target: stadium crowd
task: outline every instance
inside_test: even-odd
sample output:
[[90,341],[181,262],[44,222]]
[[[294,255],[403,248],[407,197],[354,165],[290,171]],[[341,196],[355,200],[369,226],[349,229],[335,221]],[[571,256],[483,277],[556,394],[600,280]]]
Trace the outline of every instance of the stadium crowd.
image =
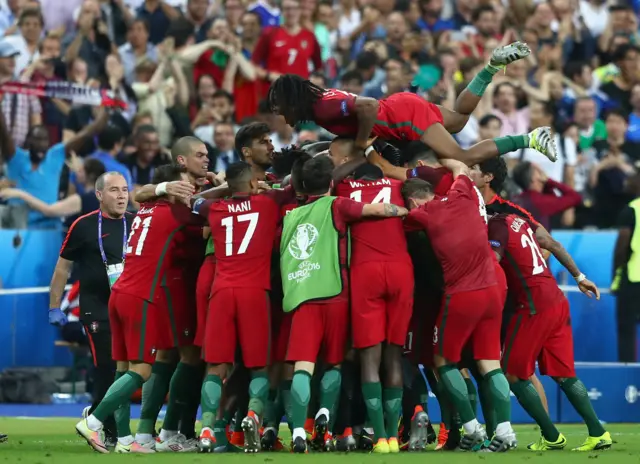
[[[104,263],[113,290],[109,302],[117,380],[75,429],[98,452],[108,452],[105,422],[115,416],[118,452],[209,451],[234,445],[224,431],[238,411],[234,432],[242,433],[245,452],[278,448],[275,408],[278,401],[292,428],[292,451],[306,453],[308,440],[315,449],[354,449],[355,425],[377,453],[422,449],[434,438],[419,394],[402,394],[415,386],[401,371],[401,348],[415,332],[439,349],[421,362],[434,368],[431,383],[447,421],[441,425],[439,445],[465,450],[506,451],[518,445],[510,421],[509,388],[541,428],[540,440],[529,445],[532,450],[564,449],[568,441],[550,421],[533,367],[539,353],[542,372],[553,377],[587,425],[589,436],[578,451],[606,449],[612,444],[574,371],[568,305],[545,264],[542,249],[552,252],[575,278],[581,291],[591,296],[598,291],[546,231],[554,227],[612,227],[633,194],[626,186],[640,156],[640,67],[637,4],[610,4],[597,0],[536,2],[456,0],[341,2],[337,5],[309,0],[284,0],[280,3],[192,0],[186,2],[86,0],[54,9],[54,2],[8,0],[0,15],[6,26],[0,45],[0,152],[6,165],[0,192],[4,228],[58,228],[62,217],[72,222],[58,264],[77,260],[81,252],[71,244],[85,213],[99,209],[98,231],[104,218],[124,221],[127,266]],[[395,221],[399,215],[428,235],[443,272],[445,294],[438,319],[408,331],[413,307],[413,268],[422,251],[407,249],[403,230],[389,244],[393,258],[382,259],[382,273],[392,271],[403,294],[387,295],[384,312],[366,314],[367,294],[357,306],[356,272],[346,277],[344,238],[349,224],[364,220],[357,234],[365,234],[366,217]],[[409,129],[399,129],[392,116],[381,124],[392,138],[429,141],[431,124],[455,133],[458,148],[436,156],[464,153],[476,156],[473,171],[458,160],[440,159],[441,167],[429,167],[434,154],[424,145],[371,143],[361,146],[364,105],[390,97],[395,109],[423,108],[426,100],[444,108],[435,115],[416,114]],[[159,277],[180,280],[165,287],[197,296],[192,272],[194,230],[203,231],[194,216],[206,216],[211,227],[215,271],[204,321],[196,327],[150,316],[172,306],[169,297],[155,293]],[[10,81],[41,83],[65,80],[111,91],[127,108],[114,110],[8,91]],[[350,319],[354,347],[359,349],[361,404],[369,422],[335,414],[344,395],[342,366]],[[156,440],[153,410],[134,436],[127,424],[130,395],[155,375],[168,383],[148,386],[147,407],[158,409],[169,389],[171,415]],[[278,235],[295,262],[281,251],[282,307],[294,313],[272,327],[265,299],[275,232],[287,213]],[[507,295],[504,273],[517,302],[507,358],[500,363],[500,311]],[[357,114],[358,133],[333,141],[329,156],[314,158],[294,147],[330,139],[348,124],[339,120]],[[218,187],[190,200],[195,215],[180,221],[171,203],[194,192],[180,192],[190,180],[205,179]],[[489,223],[490,249],[487,245],[485,202],[493,204],[503,189],[516,205]],[[270,337],[282,335],[281,356],[289,368],[274,374],[269,365]],[[467,371],[455,368],[469,339],[477,365],[469,366],[480,387],[476,393]],[[445,242],[460,216],[471,219],[455,253]],[[202,397],[203,429],[196,439],[187,402]],[[230,386],[237,342],[242,348],[245,378]],[[174,373],[159,360],[160,352],[180,347],[180,361]],[[340,251],[320,263],[308,261],[315,245]],[[486,410],[487,430],[475,420],[475,394]],[[459,110],[465,91],[478,97],[468,114]],[[463,319],[470,301],[481,303],[475,318]],[[201,346],[208,373],[200,386],[200,350]],[[354,146],[366,153],[370,164],[352,158]],[[371,272],[371,265],[361,256],[350,264]],[[340,179],[337,199],[324,197]],[[126,208],[138,212],[131,223],[123,215]],[[385,222],[392,235],[400,222]],[[290,175],[288,188],[274,187]],[[323,269],[337,269],[337,282]],[[538,305],[552,307],[534,317]],[[518,284],[523,268],[532,274]],[[323,363],[314,371],[321,346]],[[146,274],[158,261],[155,278]],[[58,318],[60,298],[51,310]],[[401,408],[404,428],[397,429]],[[241,326],[253,317],[254,328]]]

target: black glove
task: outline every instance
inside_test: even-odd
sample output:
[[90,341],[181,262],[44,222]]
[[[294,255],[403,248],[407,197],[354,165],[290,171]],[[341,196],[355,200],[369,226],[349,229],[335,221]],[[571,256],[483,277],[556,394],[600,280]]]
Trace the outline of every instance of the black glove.
[[392,164],[396,166],[402,166],[402,154],[400,150],[396,147],[392,145],[385,141],[377,139],[373,142],[373,146],[376,151],[384,158]]

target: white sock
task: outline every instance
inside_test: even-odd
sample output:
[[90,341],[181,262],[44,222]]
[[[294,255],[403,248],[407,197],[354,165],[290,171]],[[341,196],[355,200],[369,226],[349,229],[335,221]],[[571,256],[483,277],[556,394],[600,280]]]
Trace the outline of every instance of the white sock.
[[476,418],[464,424],[463,425],[463,426],[465,433],[470,434],[474,433],[479,425],[479,423]]
[[328,421],[330,417],[330,415],[329,410],[326,408],[320,408],[315,417],[315,420],[317,420],[320,416],[324,414],[327,418]]
[[135,441],[139,443],[140,444],[145,444],[150,442],[154,439],[153,438],[152,434],[146,433],[136,433],[135,437]]
[[306,433],[304,428],[302,427],[297,427],[299,428],[295,428],[293,431],[292,439],[294,440],[299,437],[306,440]]
[[173,437],[177,435],[179,433],[176,431],[170,431],[163,429],[162,429],[159,436],[161,441],[166,441]]
[[93,431],[99,431],[103,428],[103,424],[92,414],[86,420],[88,428]]
[[502,436],[507,435],[513,432],[510,422],[505,422],[498,424],[496,427],[496,435],[498,436]]
[[119,443],[124,446],[128,446],[132,444],[134,441],[134,437],[131,435],[130,435],[123,437],[119,437],[118,440]]

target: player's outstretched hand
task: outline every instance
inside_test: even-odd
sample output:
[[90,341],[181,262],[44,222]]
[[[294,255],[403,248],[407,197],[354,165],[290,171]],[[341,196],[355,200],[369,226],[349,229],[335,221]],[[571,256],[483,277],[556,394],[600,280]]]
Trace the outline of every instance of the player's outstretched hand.
[[166,190],[167,194],[183,199],[188,199],[195,193],[195,189],[193,185],[189,182],[185,181],[173,181],[167,183]]
[[591,298],[595,296],[598,301],[600,298],[600,293],[597,287],[594,283],[587,279],[586,279],[581,282],[577,284],[581,292]]

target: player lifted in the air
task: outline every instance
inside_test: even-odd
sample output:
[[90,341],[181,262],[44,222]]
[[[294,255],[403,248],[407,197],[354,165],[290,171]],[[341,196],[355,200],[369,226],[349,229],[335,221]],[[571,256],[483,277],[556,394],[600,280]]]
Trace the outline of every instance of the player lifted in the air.
[[387,140],[421,140],[432,148],[440,157],[459,160],[471,166],[490,158],[523,148],[534,148],[553,161],[557,159],[557,151],[549,127],[538,128],[527,134],[502,137],[483,141],[467,149],[461,148],[451,135],[463,129],[495,74],[509,64],[530,54],[527,44],[517,42],[495,50],[489,63],[472,81],[457,99],[454,112],[429,102],[417,95],[409,92],[401,92],[381,100],[356,95],[335,89],[324,89],[296,75],[286,74],[274,81],[269,90],[268,99],[272,111],[283,116],[290,126],[302,121],[313,121],[335,135],[355,137],[355,149],[364,150],[367,146],[367,141],[372,135]]

